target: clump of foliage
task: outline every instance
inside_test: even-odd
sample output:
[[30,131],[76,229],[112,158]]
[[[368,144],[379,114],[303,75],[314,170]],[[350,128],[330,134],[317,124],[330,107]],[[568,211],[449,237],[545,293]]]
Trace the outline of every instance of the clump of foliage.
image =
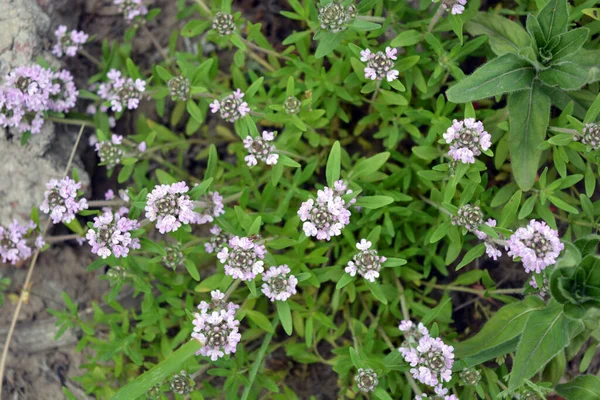
[[[184,28],[172,34],[166,49],[153,40],[163,60],[145,72],[131,57],[131,39],[136,35],[152,35],[150,23],[161,11],[134,0],[117,0],[131,26],[121,43],[104,40],[98,73],[90,78],[93,90],[79,90],[80,102],[89,101],[89,116],[35,108],[36,118],[90,127],[100,163],[123,186],[100,200],[85,200],[75,173],[49,183],[41,211],[87,240],[97,258],[87,269],[105,269],[111,288],[103,304],[93,304],[93,318],[87,318],[65,292],[66,310],[53,312],[62,328],[81,331],[80,349],[91,354],[78,383],[100,399],[166,398],[168,392],[192,398],[293,399],[291,364],[324,364],[336,373],[338,398],[417,399],[542,399],[555,392],[570,400],[600,398],[600,381],[590,366],[600,339],[600,260],[598,256],[600,201],[597,190],[600,138],[600,68],[598,13],[588,2],[559,0],[524,2],[487,9],[478,0],[397,2],[389,0],[337,1],[288,0],[282,14],[293,31],[279,43],[269,43],[260,22],[252,23],[228,1],[173,2]],[[31,224],[0,229],[1,256],[12,263],[46,247],[42,235],[32,244],[41,223],[36,211]],[[71,44],[64,28],[59,37],[69,57],[86,45],[76,30]],[[147,114],[138,113],[133,132],[123,117],[144,102],[154,106]],[[140,299],[137,309],[124,308],[120,300],[129,293]],[[19,109],[16,102],[6,100],[0,112]],[[276,368],[268,360],[282,357],[291,363]],[[14,115],[4,125],[18,128]]]

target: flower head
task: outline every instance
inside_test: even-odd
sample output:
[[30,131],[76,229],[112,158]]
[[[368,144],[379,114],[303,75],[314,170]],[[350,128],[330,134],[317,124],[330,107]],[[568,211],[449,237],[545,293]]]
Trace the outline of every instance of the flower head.
[[383,263],[386,261],[386,257],[379,256],[377,250],[371,249],[372,243],[363,238],[356,246],[359,251],[348,264],[344,271],[354,277],[357,273],[369,281],[374,282],[379,276],[379,272]]
[[186,101],[189,99],[191,88],[191,84],[190,80],[183,76],[176,76],[168,81],[167,84],[171,97],[173,101]]
[[218,253],[226,247],[229,241],[233,236],[223,231],[218,225],[215,225],[209,230],[212,235],[209,240],[209,241],[204,244],[207,253]]
[[346,202],[342,197],[346,188],[345,184],[341,181],[337,181],[334,189],[327,187],[318,191],[316,200],[310,199],[302,203],[298,213],[300,219],[304,222],[303,229],[307,236],[314,236],[319,240],[330,240],[331,237],[340,235],[342,230],[350,221],[351,212],[347,209],[353,202]]
[[480,207],[476,205],[466,204],[458,209],[457,215],[452,217],[452,224],[455,225],[461,226],[465,228],[470,231],[476,230],[483,222],[484,215]]
[[455,160],[459,160],[463,163],[475,163],[475,156],[479,156],[481,152],[489,149],[491,145],[491,135],[485,131],[482,123],[472,118],[468,118],[462,121],[454,120],[452,126],[444,133],[443,137],[450,146],[448,154]]
[[249,154],[245,158],[246,163],[250,167],[256,166],[259,159],[269,165],[274,165],[277,163],[279,156],[275,151],[276,149],[273,143],[275,132],[263,131],[262,136],[254,138],[248,136],[244,139],[243,143]]
[[148,14],[148,8],[144,5],[143,0],[114,0],[114,4],[118,6],[125,17],[126,21],[131,22],[138,20],[135,22],[140,22],[140,18]]
[[364,70],[365,77],[372,80],[378,80],[387,79],[388,83],[394,80],[399,76],[399,71],[393,69],[397,55],[397,49],[386,47],[385,52],[380,51],[373,53],[368,49],[361,51],[361,61],[368,63]]
[[182,370],[181,372],[172,376],[169,382],[169,386],[170,390],[176,393],[181,395],[190,393],[194,390],[196,383],[192,378],[187,372]]
[[581,140],[582,143],[590,147],[594,150],[600,149],[600,125],[593,123],[589,123],[584,126],[583,133]]
[[558,236],[558,232],[549,227],[545,222],[541,221],[531,220],[528,226],[517,229],[508,240],[507,245],[508,255],[514,258],[520,257],[526,272],[534,272],[539,273],[548,266],[554,264],[560,253],[565,247]]
[[209,303],[202,301],[198,307],[200,312],[194,314],[192,338],[197,340],[204,345],[196,354],[210,357],[213,362],[227,354],[235,353],[237,345],[241,339],[241,335],[238,330],[239,325],[239,321],[235,320],[235,310],[239,307],[232,303],[225,304],[224,299],[224,294],[217,290],[211,292],[212,301]]
[[110,102],[112,111],[117,112],[121,112],[125,108],[132,110],[137,108],[145,90],[146,82],[140,79],[135,79],[122,77],[121,72],[112,68],[107,74],[108,81],[99,85],[98,94],[102,99]]
[[297,278],[293,275],[290,275],[291,269],[286,265],[281,265],[277,267],[271,267],[263,273],[262,279],[263,279],[262,291],[272,302],[277,301],[285,301],[290,297],[296,293],[296,286],[298,282]]
[[319,20],[321,25],[321,29],[327,30],[333,32],[340,32],[346,30],[347,26],[353,21],[356,16],[356,9],[354,5],[345,6],[337,2],[332,2],[322,7],[318,6],[319,16]]
[[447,10],[450,10],[451,14],[457,15],[463,13],[465,9],[465,6],[467,1],[465,0],[442,0],[442,7]]
[[230,14],[221,12],[217,12],[213,18],[212,29],[216,30],[220,36],[225,36],[231,34],[235,28],[234,17]]
[[[30,257],[33,251],[27,241],[34,233],[36,225],[33,221],[29,221],[26,225],[21,225],[16,219],[8,227],[0,226],[0,257],[3,263],[10,263],[14,265],[18,262],[26,259]],[[43,243],[36,241],[37,248],[43,247]]]
[[52,53],[59,58],[65,55],[69,57],[75,56],[81,45],[85,44],[89,36],[82,31],[72,30],[69,34],[67,31],[67,27],[61,24],[55,32],[57,42],[52,49]]
[[54,224],[62,222],[67,223],[71,222],[79,211],[89,208],[85,198],[77,200],[78,194],[78,190],[81,189],[81,183],[67,177],[61,180],[51,179],[46,185],[47,189],[44,194],[44,200],[40,206],[40,210],[45,213],[50,215]]
[[229,122],[234,122],[248,114],[250,110],[247,102],[243,101],[244,94],[239,88],[236,91],[222,99],[221,101],[215,100],[210,104],[211,112],[214,113],[218,111],[223,119]]
[[139,239],[131,237],[131,231],[138,229],[141,225],[135,220],[131,220],[123,216],[115,215],[111,212],[105,212],[104,214],[94,218],[94,228],[88,230],[86,237],[91,247],[92,253],[96,254],[103,258],[108,258],[111,254],[118,258],[128,256],[130,249],[140,249],[140,243]]
[[203,196],[200,202],[202,206],[203,210],[202,212],[197,212],[195,218],[193,222],[199,224],[209,223],[214,221],[214,219],[225,213],[224,208],[223,197],[217,192],[210,192],[204,195]]
[[95,142],[95,149],[97,153],[101,163],[109,169],[116,167],[120,162],[123,155],[122,142],[123,136],[113,134],[110,141]]
[[460,372],[459,376],[462,382],[465,386],[476,386],[479,382],[481,379],[481,373],[478,369],[474,368],[465,368]]
[[262,260],[266,252],[264,246],[256,243],[251,238],[234,236],[229,241],[228,247],[225,247],[216,255],[220,262],[224,264],[225,274],[231,276],[235,279],[240,279],[244,281],[253,280],[256,276],[264,271],[264,263]]
[[297,97],[293,96],[288,96],[285,101],[284,100],[283,107],[284,109],[287,114],[294,115],[299,113],[301,109],[301,103],[299,99]]
[[166,254],[162,257],[162,261],[165,266],[170,269],[175,270],[179,267],[184,265],[185,259],[184,255],[180,247],[176,245],[166,246],[164,249]]
[[374,370],[368,369],[359,368],[358,373],[355,377],[355,381],[357,384],[359,390],[363,392],[373,392],[378,384],[378,377]]
[[48,108],[53,111],[60,112],[66,112],[75,106],[79,93],[74,83],[73,77],[69,71],[65,70],[61,70],[53,73],[52,78],[53,85],[58,85],[58,91],[50,95],[48,103]]
[[197,215],[193,210],[194,206],[192,201],[187,193],[189,189],[185,182],[179,182],[169,185],[157,185],[147,196],[147,203],[145,209],[145,216],[151,221],[157,221],[156,226],[161,233],[172,232],[176,231],[183,224],[188,224],[193,222],[197,219]]

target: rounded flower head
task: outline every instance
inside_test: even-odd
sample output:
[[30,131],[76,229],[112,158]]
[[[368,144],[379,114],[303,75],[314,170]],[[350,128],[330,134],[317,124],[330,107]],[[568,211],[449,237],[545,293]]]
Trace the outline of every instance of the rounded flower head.
[[197,340],[204,345],[195,355],[209,356],[211,360],[215,361],[227,354],[235,353],[237,345],[241,339],[241,335],[238,330],[239,325],[239,321],[235,320],[235,310],[239,307],[231,302],[226,304],[224,303],[224,294],[217,290],[211,292],[212,301],[209,303],[202,301],[198,307],[200,312],[194,314],[192,338]]
[[170,390],[176,393],[181,395],[190,393],[194,390],[195,386],[195,382],[192,378],[187,372],[182,370],[179,374],[174,374],[171,378],[169,382],[169,386]]
[[462,382],[465,386],[476,386],[479,382],[481,379],[481,373],[478,369],[474,368],[465,368],[460,372],[459,376]]
[[336,2],[332,2],[322,7],[318,6],[319,18],[321,29],[327,30],[333,32],[340,32],[346,30],[347,26],[353,21],[356,16],[356,9],[354,5],[345,6]]
[[214,221],[214,219],[225,213],[224,209],[223,198],[218,192],[210,192],[204,195],[203,196],[200,202],[200,206],[204,209],[201,213],[196,213],[196,217],[193,222],[199,224],[209,223]]
[[281,265],[277,267],[270,267],[267,271],[263,273],[262,279],[263,279],[262,291],[272,302],[277,301],[285,301],[290,297],[296,293],[296,286],[298,282],[297,278],[293,275],[290,275],[290,268],[286,265]]
[[[32,253],[32,249],[28,244],[27,239],[32,236],[37,225],[32,221],[25,225],[21,225],[16,219],[15,221],[7,227],[0,225],[0,257],[3,263],[10,263],[14,265],[18,262],[26,259],[30,257]],[[36,239],[36,247],[40,248],[43,247],[43,240],[40,242]]]
[[528,226],[517,229],[508,240],[507,245],[508,255],[514,258],[520,257],[526,271],[539,273],[548,266],[554,264],[561,251],[564,249],[564,245],[560,241],[557,231],[550,228],[545,222],[541,221],[531,220]]
[[334,189],[327,187],[318,191],[316,200],[310,199],[302,203],[298,213],[300,219],[304,222],[303,229],[307,236],[313,236],[320,240],[330,240],[331,237],[340,235],[342,230],[350,221],[351,212],[347,209],[353,202],[345,202],[342,196],[346,187],[343,181],[337,181]]
[[379,256],[377,250],[371,249],[372,243],[363,238],[356,246],[359,251],[348,264],[344,271],[354,277],[357,273],[371,282],[374,282],[379,276],[379,272],[383,263],[387,260],[384,256]]
[[50,95],[48,103],[48,106],[50,110],[58,112],[67,112],[75,106],[79,93],[74,83],[73,77],[69,71],[65,70],[52,73],[52,79],[53,85],[58,85],[58,91]]
[[147,203],[145,209],[145,216],[151,221],[157,221],[156,226],[160,233],[173,232],[177,230],[183,224],[189,224],[197,219],[197,214],[193,211],[194,205],[187,193],[189,189],[185,182],[179,182],[169,185],[157,185],[147,197]]
[[380,51],[373,53],[368,49],[361,51],[361,61],[368,63],[364,69],[365,77],[372,80],[378,80],[387,79],[388,83],[394,80],[399,76],[399,71],[393,69],[397,55],[397,49],[386,47],[385,52]]
[[218,225],[215,225],[209,230],[212,235],[209,240],[209,241],[204,244],[207,253],[218,253],[222,251],[227,245],[232,236],[221,229]]
[[52,83],[52,73],[49,69],[45,69],[38,65],[23,66],[13,69],[5,78],[5,87],[14,89],[13,94],[21,104],[26,112],[42,112],[47,109],[47,105],[50,95],[58,91],[58,86]]
[[172,246],[166,246],[164,249],[166,254],[162,257],[162,261],[165,267],[175,270],[179,267],[184,266],[185,258],[182,252],[180,247],[176,245]]
[[52,49],[52,53],[59,58],[65,55],[69,57],[75,56],[81,45],[85,44],[89,36],[82,31],[71,30],[68,34],[66,26],[60,25],[55,32],[57,42]]
[[143,0],[114,0],[114,4],[118,6],[123,14],[126,21],[131,22],[138,20],[135,22],[141,22],[139,17],[142,17],[148,14],[148,8],[144,5]]
[[121,72],[112,68],[107,74],[108,81],[99,85],[98,94],[102,99],[110,102],[112,111],[119,112],[126,108],[132,110],[137,108],[145,90],[146,82],[140,79],[135,79],[122,77]]
[[109,170],[115,167],[119,164],[124,153],[121,145],[123,137],[122,136],[113,134],[110,141],[95,142],[95,149],[102,165],[105,165]]
[[94,218],[94,228],[89,230],[86,235],[87,240],[92,248],[92,253],[96,254],[103,258],[108,258],[112,253],[116,258],[125,257],[129,254],[130,249],[140,249],[140,243],[139,239],[131,237],[131,231],[139,229],[140,225],[137,220],[131,220],[125,217],[115,215],[111,212],[105,212],[104,214]]
[[191,85],[190,81],[186,77],[180,76],[176,76],[168,81],[167,84],[171,97],[173,101],[187,101],[190,95]]
[[465,228],[470,231],[475,231],[483,222],[484,215],[480,207],[476,205],[466,204],[458,209],[457,215],[452,217],[452,224],[455,225],[461,226]]
[[583,130],[583,134],[581,138],[581,142],[586,145],[590,147],[594,150],[600,149],[600,125],[593,123],[589,123],[585,125]]
[[213,18],[212,29],[216,30],[219,35],[225,36],[230,34],[234,31],[235,27],[233,15],[221,12],[217,12]]
[[452,126],[444,133],[443,137],[448,144],[450,144],[450,149],[448,153],[454,160],[459,160],[463,163],[475,163],[475,156],[479,156],[481,152],[489,149],[491,145],[491,135],[485,131],[482,123],[472,118],[468,118],[462,121],[454,120]]
[[249,154],[245,158],[246,163],[250,167],[257,165],[258,160],[265,162],[268,165],[274,165],[277,163],[279,156],[275,151],[277,151],[273,143],[275,132],[263,131],[262,136],[254,138],[248,136],[244,139],[243,143]]
[[463,13],[465,9],[465,6],[467,1],[465,0],[442,0],[442,7],[447,10],[450,10],[451,14],[457,15]]
[[47,189],[44,194],[44,200],[39,209],[46,214],[49,214],[54,224],[62,222],[67,223],[71,222],[79,211],[89,208],[87,202],[84,198],[77,200],[77,192],[81,187],[81,183],[77,182],[67,176],[66,178],[60,180],[52,179],[46,185]]
[[210,104],[211,112],[214,113],[219,112],[221,117],[225,120],[232,123],[248,114],[250,110],[247,102],[243,101],[244,94],[239,88],[237,90],[220,101],[215,100]]
[[377,375],[373,369],[367,369],[359,368],[358,373],[355,377],[355,381],[357,384],[359,390],[363,392],[373,392],[378,384],[378,379]]
[[293,96],[288,96],[285,101],[284,100],[283,107],[284,109],[287,114],[294,115],[299,113],[301,109],[301,103],[299,99],[297,97]]
[[235,279],[239,279],[245,281],[251,280],[264,271],[264,263],[262,260],[265,254],[265,246],[255,243],[251,238],[234,236],[229,241],[228,247],[225,247],[216,255],[220,262],[224,264],[225,274],[231,276]]

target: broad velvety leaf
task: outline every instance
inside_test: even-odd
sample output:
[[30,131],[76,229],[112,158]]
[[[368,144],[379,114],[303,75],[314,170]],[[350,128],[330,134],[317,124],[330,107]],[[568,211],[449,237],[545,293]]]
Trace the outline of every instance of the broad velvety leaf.
[[588,73],[586,69],[571,61],[564,60],[557,63],[553,63],[550,69],[540,72],[539,77],[543,82],[550,86],[557,86],[565,90],[573,90],[578,89],[584,85],[587,81]]
[[475,36],[482,35],[487,35],[491,47],[495,54],[499,56],[507,53],[520,54],[524,48],[531,47],[532,43],[530,36],[527,33],[519,24],[501,16],[480,12],[473,17],[470,21],[465,24],[465,29],[471,34]]
[[549,120],[550,112],[550,98],[540,90],[538,85],[534,84],[529,90],[512,93],[508,99],[510,130],[509,142],[512,168],[515,179],[520,188],[524,191],[530,190],[535,181],[541,152],[537,147],[544,141]]
[[447,96],[450,101],[457,103],[462,103],[492,97],[503,94],[527,89],[531,87],[535,74],[535,69],[530,63],[512,54],[506,54],[487,63],[465,79],[452,87],[447,92]]
[[559,42],[557,46],[552,51],[552,61],[553,63],[562,59],[576,52],[581,48],[588,38],[589,32],[588,28],[579,28],[570,31],[558,36]]
[[600,377],[592,375],[583,375],[578,377],[567,383],[557,385],[556,388],[557,393],[569,400],[596,400],[600,399]]
[[533,312],[527,322],[517,349],[509,382],[509,389],[520,387],[523,383],[537,372],[570,343],[571,339],[584,329],[584,323],[580,320],[575,320],[566,316],[563,310],[563,306],[557,303],[552,303],[545,308]]
[[537,16],[538,21],[542,30],[542,32],[547,43],[551,39],[567,31],[568,22],[569,16],[567,8],[567,0],[550,0]]

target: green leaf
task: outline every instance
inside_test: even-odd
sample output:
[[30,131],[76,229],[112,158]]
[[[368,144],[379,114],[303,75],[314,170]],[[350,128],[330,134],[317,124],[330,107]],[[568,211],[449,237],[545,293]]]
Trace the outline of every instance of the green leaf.
[[257,216],[254,220],[252,224],[249,228],[248,233],[247,231],[248,236],[250,236],[259,234],[261,225],[262,225],[262,220],[261,216]]
[[380,90],[381,98],[384,104],[391,105],[399,105],[401,106],[408,105],[408,101],[407,100],[403,95],[390,91],[384,90]]
[[341,171],[341,149],[339,141],[336,141],[332,147],[327,161],[326,170],[326,180],[329,187],[334,187],[335,181],[339,180]]
[[264,77],[260,77],[259,79],[252,83],[250,87],[245,91],[245,96],[249,96],[247,97],[249,98],[253,97],[262,86],[263,85]]
[[519,208],[522,196],[522,190],[517,190],[513,195],[507,204],[503,209],[499,219],[498,227],[505,228],[509,226],[515,219],[517,215],[518,208]]
[[391,42],[390,47],[406,47],[414,45],[421,41],[423,34],[416,30],[408,30],[403,32],[402,32],[395,38]]
[[552,303],[543,309],[534,311],[528,319],[518,346],[509,380],[509,389],[514,389],[520,386],[537,372],[569,344],[571,339],[585,328],[582,321],[569,318],[564,314],[562,304]]
[[204,115],[203,115],[201,110],[194,100],[190,99],[191,100],[188,100],[186,104],[186,108],[188,112],[194,119],[200,123],[204,123]]
[[359,19],[355,19],[349,27],[351,29],[357,31],[366,31],[375,30],[381,28],[381,25],[377,23],[366,21]]
[[159,65],[157,65],[156,68],[156,70],[159,76],[164,82],[168,82],[169,80],[173,78],[172,74],[167,70],[163,67]]
[[480,257],[484,254],[486,247],[484,243],[479,243],[479,244],[469,250],[465,255],[462,260],[456,268],[456,272],[462,268],[467,265],[474,260]]
[[511,163],[515,179],[520,188],[524,191],[531,189],[535,181],[541,152],[537,147],[544,141],[550,115],[550,98],[541,91],[536,83],[529,90],[512,93],[509,97],[508,102],[510,129],[509,135]]
[[462,103],[492,97],[506,93],[509,93],[527,89],[531,87],[535,74],[535,68],[528,62],[512,54],[506,54],[485,64],[472,74],[449,89],[446,93],[449,101],[456,103]]
[[138,398],[145,395],[152,386],[163,382],[176,372],[180,371],[182,366],[187,360],[192,358],[195,354],[203,345],[197,340],[190,340],[170,355],[164,360],[149,370],[144,373],[128,384],[120,389],[112,398],[112,400],[130,400]]
[[587,70],[579,65],[571,61],[565,60],[557,63],[553,63],[550,68],[539,73],[539,77],[543,82],[552,87],[557,86],[564,90],[573,90],[578,89],[587,83],[588,74]]
[[186,269],[192,278],[197,281],[200,281],[200,275],[196,266],[191,260],[185,260],[185,265]]
[[556,386],[556,392],[568,400],[600,400],[600,377],[592,375],[582,375],[584,376],[579,376],[569,382],[564,384],[560,384]]
[[586,28],[578,28],[565,33],[558,36],[559,42],[557,46],[552,49],[552,64],[571,55],[578,51],[586,41],[590,31]]
[[549,194],[548,198],[555,206],[563,210],[573,214],[579,214],[579,211],[574,207],[567,203],[563,200],[555,196]]
[[358,198],[355,204],[357,206],[363,207],[367,209],[375,209],[383,207],[394,202],[394,198],[387,196],[378,195],[374,196],[364,196]]
[[374,397],[380,400],[393,400],[391,396],[382,388],[381,387],[377,387],[374,391],[373,393]]
[[542,33],[547,43],[553,38],[567,31],[569,16],[567,5],[567,0],[550,0],[537,16],[538,21],[542,30]]
[[271,323],[267,317],[263,314],[257,311],[253,310],[246,310],[246,315],[257,325],[266,332],[270,333],[274,333],[274,329]]
[[451,222],[450,221],[446,221],[440,225],[439,224],[433,232],[430,238],[430,243],[436,243],[448,234],[448,230],[451,226]]
[[352,177],[353,179],[357,179],[363,176],[369,176],[373,174],[379,170],[383,166],[390,156],[390,152],[383,152],[368,158],[360,160],[355,166],[351,172],[350,171],[349,177]]
[[277,301],[276,304],[278,315],[282,325],[286,333],[290,336],[292,335],[293,331],[292,317],[289,303],[286,301]]
[[342,275],[340,279],[337,283],[336,285],[336,289],[341,289],[346,286],[356,278],[354,277],[349,274],[346,273]]
[[590,123],[596,120],[596,119],[600,113],[600,92],[596,97],[589,109],[587,111],[584,118],[584,123]]
[[532,45],[530,37],[521,25],[502,16],[491,14],[484,12],[479,12],[465,24],[465,29],[471,34],[475,36],[482,35],[487,35],[489,43],[494,53],[499,56],[503,55],[507,53],[520,54],[522,50]]
[[343,32],[332,33],[330,32],[326,32],[319,41],[315,54],[315,58],[321,58],[333,51],[341,42],[343,37]]
[[210,186],[213,180],[213,178],[207,178],[198,185],[193,187],[189,194],[192,200],[199,200],[204,194]]
[[207,164],[207,167],[205,171],[205,175],[204,177],[205,179],[210,178],[214,178],[216,177],[216,173],[218,160],[218,154],[215,145],[211,143],[210,147],[209,148],[209,152]]
[[177,179],[165,171],[161,169],[156,169],[155,173],[160,184],[166,184],[168,185],[179,182]]
[[373,283],[369,281],[365,281],[366,286],[368,287],[374,297],[381,302],[381,303],[386,304],[388,303],[384,293],[379,283],[377,282]]
[[480,353],[497,347],[519,336],[522,332],[529,317],[534,311],[542,309],[546,304],[538,296],[530,296],[519,302],[510,304],[503,307],[494,314],[487,322],[479,333],[467,340],[454,345],[455,351],[455,356],[458,358],[473,357]]

